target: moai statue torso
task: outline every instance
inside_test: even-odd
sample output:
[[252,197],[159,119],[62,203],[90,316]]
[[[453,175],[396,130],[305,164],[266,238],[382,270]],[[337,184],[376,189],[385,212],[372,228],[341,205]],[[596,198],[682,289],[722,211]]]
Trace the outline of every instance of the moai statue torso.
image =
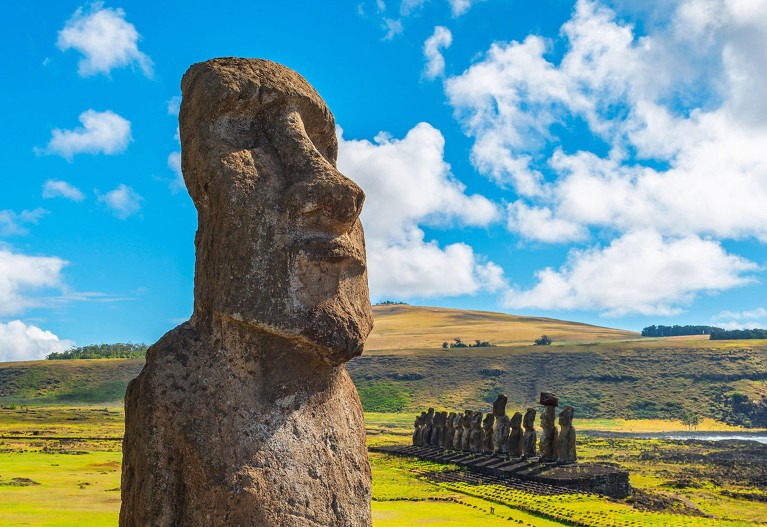
[[536,457],[536,448],[537,436],[535,426],[536,410],[532,408],[528,408],[523,419],[524,432],[522,440],[523,457]]
[[493,444],[493,438],[494,424],[495,418],[492,413],[488,413],[484,419],[482,424],[483,434],[483,442],[482,449],[484,452],[492,454],[494,449]]
[[495,421],[493,433],[493,454],[503,455],[508,453],[508,444],[510,425],[510,420],[505,411],[507,402],[507,396],[500,394],[493,405],[493,414],[495,417]]
[[466,451],[471,451],[471,434],[472,424],[474,412],[470,410],[466,410],[463,417],[463,430],[461,446],[461,450]]
[[576,442],[576,431],[572,425],[572,421],[574,416],[574,408],[566,405],[559,415],[559,423],[561,428],[558,440],[558,461],[563,464],[573,463],[577,462]]
[[523,433],[522,426],[523,416],[520,412],[516,412],[512,417],[510,421],[510,430],[508,444],[508,448],[509,454],[513,457],[521,457],[523,454]]
[[555,426],[555,406],[544,406],[540,420],[542,429],[539,446],[540,451],[539,454],[542,462],[551,462],[556,461],[558,457],[557,452],[558,445],[557,440],[557,430]]
[[471,428],[469,449],[474,452],[481,452],[483,449],[483,442],[484,436],[482,428],[482,419],[483,415],[482,412],[473,412],[471,420]]
[[456,414],[454,421],[454,427],[453,434],[452,449],[457,450],[461,450],[462,446],[463,428],[463,414]]

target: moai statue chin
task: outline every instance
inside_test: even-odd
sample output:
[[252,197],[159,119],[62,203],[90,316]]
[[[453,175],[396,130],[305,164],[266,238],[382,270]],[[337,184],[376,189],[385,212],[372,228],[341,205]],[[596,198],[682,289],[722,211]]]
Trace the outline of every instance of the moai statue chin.
[[209,527],[243,525],[302,527],[370,526],[371,473],[366,450],[362,406],[343,363],[360,354],[373,322],[368,292],[364,236],[359,216],[364,199],[363,190],[336,169],[337,142],[334,118],[322,99],[306,80],[286,67],[265,60],[222,58],[193,65],[183,77],[179,120],[183,177],[198,213],[193,315],[189,321],[170,331],[148,350],[145,368],[127,387],[120,527]]

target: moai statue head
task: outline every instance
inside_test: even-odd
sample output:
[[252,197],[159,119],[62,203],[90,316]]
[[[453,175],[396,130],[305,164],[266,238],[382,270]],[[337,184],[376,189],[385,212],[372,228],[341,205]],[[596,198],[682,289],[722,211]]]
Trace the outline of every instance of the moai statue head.
[[520,429],[522,424],[523,416],[520,412],[515,412],[511,419],[510,424],[512,429]]
[[454,424],[456,416],[456,412],[450,412],[447,416],[446,422],[446,426],[450,428],[454,428]]
[[317,92],[298,73],[273,62],[256,59],[221,58],[193,65],[183,77],[180,131],[183,176],[198,213],[193,324],[199,329],[213,331],[218,327],[235,327],[242,333],[264,334],[295,343],[298,351],[311,354],[329,364],[340,364],[360,354],[373,323],[367,284],[364,234],[359,216],[365,196],[362,189],[336,169],[337,143],[334,118]]
[[574,408],[571,406],[565,406],[559,414],[559,425],[562,427],[568,427],[572,426],[572,423],[574,415]]
[[459,413],[454,416],[453,425],[454,429],[458,430],[463,428],[463,415]]
[[535,426],[536,410],[532,408],[528,408],[524,416],[523,421],[523,425],[526,430],[533,429]]
[[471,423],[471,428],[476,429],[481,429],[482,423],[482,416],[483,416],[482,412],[472,412]]
[[493,414],[496,418],[505,415],[506,411],[506,407],[508,399],[504,394],[499,394],[493,404]]
[[433,423],[434,419],[435,412],[433,408],[429,408],[426,414],[426,423],[431,424]]

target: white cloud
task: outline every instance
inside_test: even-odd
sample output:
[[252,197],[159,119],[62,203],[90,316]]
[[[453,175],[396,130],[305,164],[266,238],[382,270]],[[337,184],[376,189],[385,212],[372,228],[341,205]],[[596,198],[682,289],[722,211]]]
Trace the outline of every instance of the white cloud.
[[657,233],[650,231],[636,231],[615,239],[608,247],[571,251],[566,264],[558,270],[547,268],[537,273],[537,283],[528,290],[512,289],[505,294],[504,305],[510,308],[532,308],[566,310],[576,309],[599,310],[608,315],[621,316],[632,313],[666,315],[677,313],[700,293],[713,293],[749,283],[751,279],[747,274],[758,269],[757,265],[738,256],[727,254],[717,242],[691,235],[683,238],[665,240]]
[[169,115],[174,115],[178,116],[180,109],[181,99],[182,99],[180,95],[178,95],[170,98],[167,102],[167,111]]
[[108,75],[112,69],[132,65],[138,65],[146,76],[152,76],[152,60],[137,48],[141,37],[134,26],[125,20],[125,12],[121,9],[104,8],[103,2],[92,2],[87,9],[78,8],[58,35],[57,45],[62,52],[73,48],[83,55],[79,62],[78,71],[81,76],[90,76],[100,73]]
[[381,133],[372,142],[365,140],[344,140],[339,129],[339,169],[362,187],[367,196],[362,218],[366,231],[370,283],[373,296],[393,295],[404,298],[419,296],[444,296],[475,293],[481,290],[496,290],[503,279],[500,267],[482,262],[467,244],[457,243],[441,248],[436,241],[425,241],[420,225],[443,226],[454,224],[473,226],[486,226],[499,218],[498,206],[479,194],[467,195],[464,186],[450,173],[450,167],[444,160],[444,138],[440,132],[427,123],[419,123],[402,139],[395,139]]
[[33,210],[24,210],[19,213],[9,210],[4,210],[0,211],[0,236],[23,235],[29,231],[23,226],[26,224],[37,224],[41,218],[49,212],[41,208],[37,208]]
[[[453,17],[458,17],[467,13],[473,5],[484,0],[446,0],[449,6]],[[408,16],[415,12],[429,2],[429,0],[402,0],[400,7],[400,13],[404,16]]]
[[11,252],[7,249],[0,249],[0,316],[15,314],[37,305],[39,300],[32,294],[36,291],[43,291],[51,289],[60,289],[62,285],[61,271],[68,262],[57,257],[31,256]]
[[181,156],[180,152],[172,152],[167,159],[167,165],[175,173],[175,178],[171,181],[170,186],[174,194],[180,190],[185,189],[185,184],[181,167]]
[[99,202],[105,204],[112,214],[121,219],[125,219],[137,213],[141,209],[141,205],[143,198],[131,188],[124,184],[120,184],[114,189],[98,197]]
[[426,62],[425,68],[423,74],[426,79],[433,79],[444,74],[445,66],[445,61],[441,51],[450,47],[452,43],[452,35],[449,29],[443,26],[436,26],[432,35],[424,42],[423,51]]
[[384,18],[382,22],[382,26],[386,31],[384,38],[384,40],[392,40],[396,36],[402,33],[404,29],[403,25],[401,20],[389,18]]
[[760,307],[754,309],[739,312],[725,311],[720,312],[715,318],[713,324],[724,329],[742,329],[767,328],[767,309]]
[[44,152],[48,154],[57,154],[69,160],[76,154],[83,153],[95,154],[102,153],[109,155],[116,154],[125,151],[132,140],[131,133],[131,123],[117,114],[109,110],[101,112],[90,109],[78,116],[82,126],[73,130],[54,129],[50,140]]
[[579,224],[559,217],[555,217],[550,209],[543,207],[529,207],[521,199],[509,204],[507,208],[508,217],[507,224],[509,230],[518,233],[525,238],[550,243],[558,243],[584,239],[587,235],[587,231]]
[[35,360],[44,359],[47,354],[65,351],[73,346],[75,342],[60,339],[50,331],[43,330],[33,325],[28,325],[21,321],[15,320],[7,323],[0,323],[0,362]]
[[42,197],[45,199],[59,198],[59,197],[67,199],[72,201],[79,202],[83,201],[85,198],[84,194],[76,187],[65,181],[49,179],[44,183]]

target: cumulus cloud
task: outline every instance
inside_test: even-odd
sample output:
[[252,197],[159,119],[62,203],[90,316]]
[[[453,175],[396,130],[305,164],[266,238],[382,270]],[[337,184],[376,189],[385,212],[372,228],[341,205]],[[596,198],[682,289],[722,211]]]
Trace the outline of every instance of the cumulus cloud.
[[754,309],[737,312],[729,311],[721,311],[714,319],[713,324],[724,329],[742,329],[767,328],[767,308],[759,307]]
[[174,194],[180,190],[185,188],[185,184],[181,167],[181,153],[177,151],[169,154],[167,161],[167,165],[175,175],[175,177],[170,184],[171,189]]
[[444,74],[445,66],[445,61],[441,51],[450,47],[452,43],[452,35],[449,29],[443,26],[436,26],[433,34],[424,42],[423,51],[426,62],[423,74],[426,79],[433,79]]
[[98,201],[106,206],[112,214],[121,219],[125,219],[135,214],[141,209],[141,205],[143,198],[130,187],[124,184],[120,184],[114,189],[98,197]]
[[109,110],[101,112],[90,109],[78,116],[82,126],[72,130],[53,129],[50,141],[43,153],[59,155],[68,160],[72,159],[74,155],[82,153],[96,154],[101,153],[109,155],[117,154],[125,151],[132,140],[131,133],[131,123],[119,115]]
[[485,262],[466,244],[458,243],[442,247],[434,240],[426,241],[421,225],[441,227],[446,225],[487,226],[499,217],[498,207],[485,197],[477,194],[467,195],[465,186],[454,177],[444,159],[444,138],[440,132],[427,123],[419,123],[402,139],[396,139],[382,133],[373,142],[365,140],[345,140],[339,130],[339,169],[360,184],[367,196],[362,218],[366,231],[370,284],[374,296],[394,295],[399,297],[444,296],[475,293],[481,290],[496,290],[503,281],[502,270],[491,262]]
[[102,2],[93,2],[89,6],[78,8],[58,34],[57,46],[62,51],[73,49],[82,54],[77,70],[81,76],[90,76],[101,73],[107,75],[115,68],[137,65],[147,77],[152,75],[152,60],[137,48],[141,37],[134,25],[127,21],[125,12],[121,9],[105,8]]
[[169,115],[173,115],[178,116],[180,110],[180,106],[182,98],[179,94],[178,96],[174,96],[170,98],[167,102],[167,111]]
[[756,264],[738,256],[729,254],[716,242],[691,235],[683,238],[667,239],[652,231],[638,231],[625,234],[606,247],[570,251],[567,263],[558,270],[547,268],[536,273],[537,283],[529,289],[512,289],[505,294],[504,305],[510,308],[534,308],[564,310],[577,309],[599,310],[608,315],[619,316],[636,313],[646,315],[672,315],[690,303],[700,292],[713,293],[749,283],[752,279],[748,274],[759,269]]
[[397,19],[388,18],[384,18],[382,22],[382,26],[386,33],[383,40],[392,40],[396,36],[402,33],[404,29],[403,25],[401,20]]
[[[474,4],[484,0],[447,0],[447,3],[450,8],[453,17],[457,17],[466,14]],[[400,12],[403,16],[407,16],[418,10],[430,0],[402,0],[400,7]]]
[[47,355],[54,352],[62,352],[74,346],[74,341],[61,339],[50,331],[43,330],[33,325],[28,325],[21,321],[15,320],[7,323],[0,323],[0,362],[15,361],[38,360],[42,359]]
[[0,316],[16,314],[37,305],[39,300],[35,295],[39,292],[43,292],[53,289],[60,289],[62,285],[61,271],[69,263],[59,257],[31,256],[12,252],[7,249],[0,249]]
[[49,212],[41,208],[37,208],[33,210],[24,210],[20,213],[10,210],[4,210],[0,211],[0,236],[22,235],[27,233],[26,224],[37,224],[41,218]]
[[[610,227],[624,231],[639,227],[655,229],[667,235],[710,235],[721,238],[755,237],[767,242],[767,210],[761,205],[767,197],[767,160],[762,153],[767,149],[767,104],[752,95],[767,90],[767,73],[753,62],[767,56],[767,5],[713,0],[690,0],[673,4],[670,24],[653,27],[648,35],[638,36],[632,26],[620,20],[615,12],[592,0],[579,0],[572,17],[561,29],[569,47],[558,65],[546,59],[552,43],[533,35],[520,42],[494,43],[483,59],[446,83],[446,90],[457,117],[475,140],[471,158],[479,170],[528,199],[527,208],[542,211],[550,219],[582,227],[570,230],[575,240],[589,227]],[[607,146],[608,155],[585,152],[567,152],[558,147],[557,125],[566,127],[573,118],[584,121],[596,141]],[[526,236],[536,234],[515,218],[508,224]],[[541,230],[545,242],[549,231]]]
[[66,181],[49,179],[44,183],[43,188],[42,197],[45,199],[62,198],[77,202],[82,202],[85,198],[84,194],[76,187]]

